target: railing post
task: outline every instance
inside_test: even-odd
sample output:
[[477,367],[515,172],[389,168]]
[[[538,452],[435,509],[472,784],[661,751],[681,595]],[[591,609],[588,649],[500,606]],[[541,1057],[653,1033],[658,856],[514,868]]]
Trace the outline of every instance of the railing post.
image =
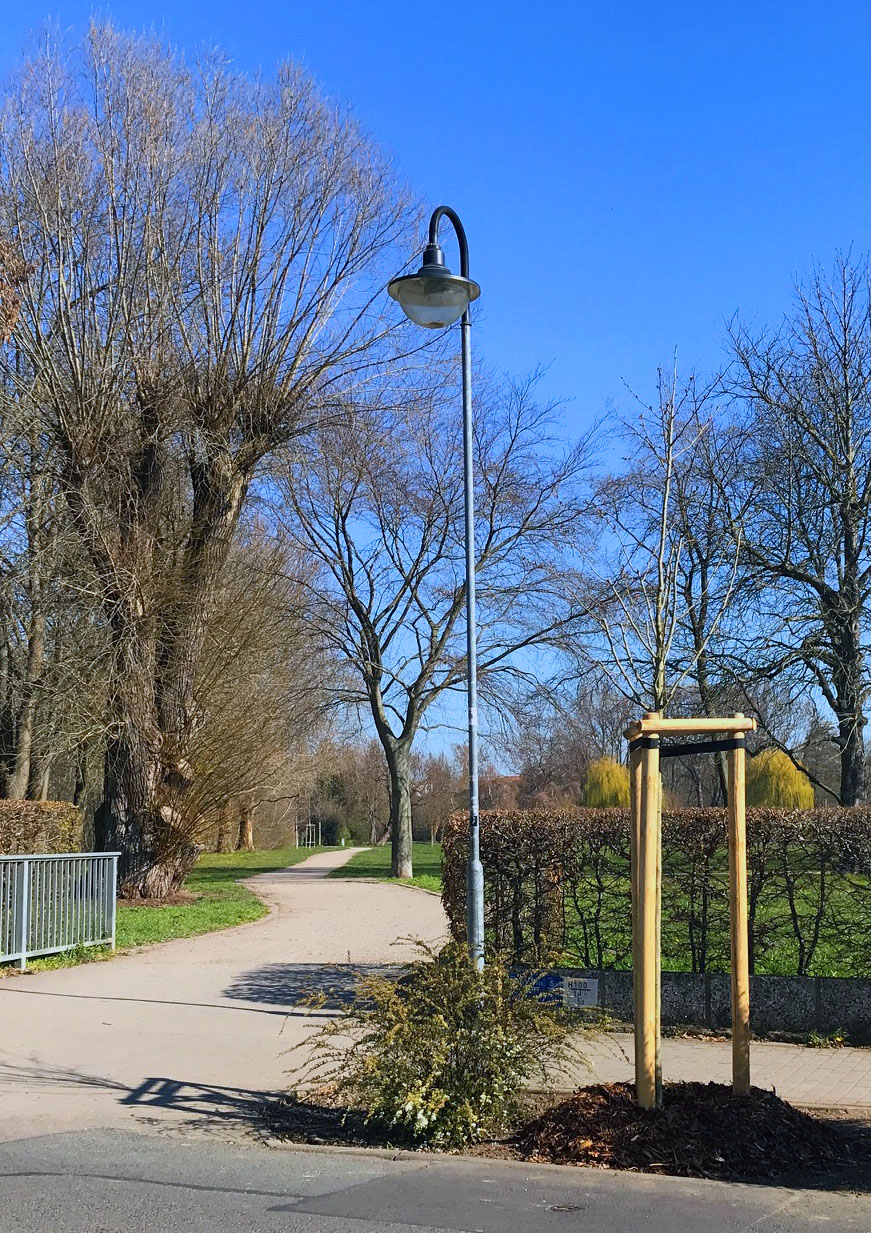
[[17,921],[18,929],[17,945],[19,966],[22,971],[26,970],[30,920],[30,861],[24,858],[19,865],[16,878],[16,897],[18,905]]
[[117,903],[117,876],[118,854],[113,854],[111,858],[111,884],[109,889],[111,908],[111,948],[114,952],[116,948],[116,925]]

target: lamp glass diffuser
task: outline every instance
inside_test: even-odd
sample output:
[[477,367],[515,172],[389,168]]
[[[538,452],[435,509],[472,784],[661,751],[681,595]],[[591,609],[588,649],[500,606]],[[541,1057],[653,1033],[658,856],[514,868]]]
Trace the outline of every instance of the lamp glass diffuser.
[[419,326],[432,329],[445,328],[455,323],[463,314],[470,302],[478,298],[481,290],[475,282],[441,269],[432,272],[425,266],[417,274],[396,278],[389,283],[388,291],[392,298],[398,301],[409,319]]

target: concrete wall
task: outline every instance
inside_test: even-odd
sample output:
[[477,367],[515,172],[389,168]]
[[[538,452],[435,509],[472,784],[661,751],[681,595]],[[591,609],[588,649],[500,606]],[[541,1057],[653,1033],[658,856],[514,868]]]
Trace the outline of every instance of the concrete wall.
[[[754,1031],[806,1034],[814,1030],[824,1034],[843,1028],[853,1043],[871,1043],[871,979],[756,975],[751,977],[751,1023]],[[731,1021],[729,974],[697,974],[662,972],[662,1023],[668,1026],[682,1025],[714,1028],[729,1028]],[[598,979],[598,1004],[620,1019],[632,1022],[632,972],[562,968],[560,976]]]

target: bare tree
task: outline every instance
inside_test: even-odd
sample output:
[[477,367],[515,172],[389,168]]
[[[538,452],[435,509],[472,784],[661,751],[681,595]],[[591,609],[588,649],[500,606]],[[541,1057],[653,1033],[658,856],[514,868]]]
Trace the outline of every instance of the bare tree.
[[[416,752],[413,758],[412,808],[415,825],[419,833],[425,827],[431,844],[438,842],[449,817],[462,803],[467,777],[460,774],[458,766],[444,754],[423,754]],[[486,794],[482,792],[482,800]]]
[[[97,842],[121,849],[120,874],[124,886],[146,895],[163,895],[184,876],[195,851],[178,825],[192,780],[190,746],[197,727],[196,678],[211,605],[249,489],[264,458],[311,428],[375,359],[386,330],[370,303],[384,276],[378,262],[407,227],[407,204],[387,164],[340,111],[324,102],[304,74],[286,65],[271,82],[241,77],[217,55],[190,66],[159,43],[92,26],[80,51],[68,57],[52,47],[25,64],[5,99],[0,126],[0,230],[12,255],[5,268],[32,273],[0,296],[14,321],[13,341],[60,459],[59,476],[67,506],[98,581],[99,601],[115,647],[103,800],[97,819]],[[5,380],[18,378],[7,357]]]
[[[412,743],[437,702],[465,685],[465,658],[462,620],[465,607],[461,440],[454,402],[439,391],[417,395],[411,390],[394,407],[350,407],[345,425],[319,432],[291,466],[285,491],[295,534],[321,564],[311,612],[327,644],[353,669],[358,683],[345,694],[347,702],[368,707],[387,762],[391,785],[392,868],[394,876],[412,876]],[[552,438],[553,408],[536,404],[533,380],[480,396],[476,411],[475,461],[478,538],[475,551],[479,588],[479,667],[483,697],[496,695],[502,677],[523,671],[519,653],[554,638],[563,618],[557,581],[565,554],[577,547],[585,526],[585,507],[578,490],[589,461],[586,443],[568,450],[557,449]]]
[[792,674],[805,691],[817,690],[834,715],[840,763],[838,783],[828,787],[842,804],[853,805],[865,799],[864,708],[868,692],[867,649],[871,568],[871,276],[867,262],[840,259],[831,280],[819,272],[797,291],[795,311],[777,332],[756,333],[738,326],[731,334],[735,360],[729,386],[743,408],[741,464],[728,491],[732,524],[758,595],[755,618],[742,644],[739,664],[749,678],[783,680]]
[[703,469],[698,468],[711,428],[709,411],[710,389],[693,376],[681,383],[675,367],[658,372],[656,403],[640,403],[637,416],[622,420],[624,438],[629,446],[628,466],[622,473],[604,476],[598,490],[598,509],[603,528],[603,556],[596,583],[587,577],[579,579],[576,599],[581,625],[591,636],[580,652],[586,670],[591,660],[638,709],[665,712],[701,671],[707,682],[707,650],[733,598],[737,572],[737,551],[730,534],[714,534],[717,511],[706,500]]
[[69,513],[57,477],[55,453],[26,392],[19,398],[8,387],[0,401],[0,441],[3,455],[0,470],[0,793],[11,798],[46,797],[56,770],[73,759],[83,760],[84,748],[105,734],[105,705],[108,662],[106,634],[93,601],[93,578],[87,558],[69,524]]
[[300,744],[315,740],[330,706],[335,674],[315,645],[304,618],[306,598],[295,579],[302,571],[274,542],[268,542],[256,524],[237,538],[224,569],[206,627],[206,636],[194,686],[199,722],[189,748],[193,781],[179,808],[185,832],[196,842],[234,821],[240,849],[254,847],[254,820],[260,806],[292,797],[293,764],[300,758]]
[[378,739],[371,739],[361,747],[344,749],[342,761],[342,773],[345,803],[350,821],[359,818],[365,826],[369,844],[381,845],[390,838],[390,785],[382,747]]

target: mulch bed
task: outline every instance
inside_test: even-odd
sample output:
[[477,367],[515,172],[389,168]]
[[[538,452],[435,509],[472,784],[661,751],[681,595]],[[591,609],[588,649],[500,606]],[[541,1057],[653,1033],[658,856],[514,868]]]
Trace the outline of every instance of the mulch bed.
[[[871,1124],[841,1115],[813,1115],[793,1107],[769,1091],[755,1088],[745,1096],[736,1096],[728,1085],[679,1082],[665,1085],[661,1110],[642,1110],[637,1104],[631,1082],[585,1087],[555,1104],[542,1093],[529,1093],[526,1120],[506,1139],[479,1143],[466,1150],[474,1156],[735,1181],[799,1183],[804,1186],[838,1184],[867,1189],[871,1151]],[[366,1119],[365,1111],[338,1104],[329,1088],[301,1098],[288,1095],[263,1107],[263,1117],[271,1135],[291,1142],[414,1150],[416,1145],[398,1128]]]
[[517,1154],[526,1160],[727,1180],[768,1181],[800,1175],[805,1185],[871,1160],[871,1134],[867,1128],[817,1117],[791,1106],[771,1092],[756,1088],[741,1097],[723,1084],[681,1083],[665,1084],[661,1110],[643,1110],[636,1104],[633,1083],[595,1085],[584,1088],[530,1120],[509,1142]]

